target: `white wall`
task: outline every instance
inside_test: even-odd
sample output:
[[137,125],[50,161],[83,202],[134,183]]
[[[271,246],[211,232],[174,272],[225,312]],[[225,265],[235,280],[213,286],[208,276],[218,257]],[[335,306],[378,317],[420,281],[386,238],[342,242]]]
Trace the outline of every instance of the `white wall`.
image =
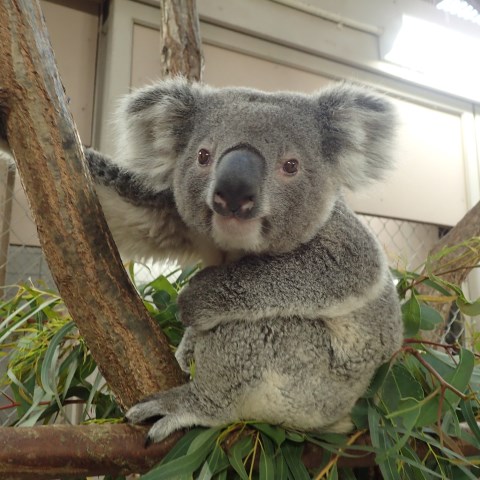
[[[443,109],[406,98],[395,98],[394,102],[398,108],[400,123],[396,152],[397,164],[396,169],[386,180],[364,191],[349,195],[349,201],[358,212],[443,225],[455,225],[470,207],[467,188],[468,176],[463,140],[464,132],[463,113],[452,109],[447,106]],[[246,86],[268,90],[293,90],[312,92],[333,81],[331,77],[338,75],[334,69],[324,75],[279,63],[278,56],[270,60],[256,56],[256,50],[249,54],[213,44],[218,37],[212,36],[215,40],[210,44],[210,37],[204,39],[205,72],[204,82],[217,86]],[[151,82],[160,75],[160,59],[158,49],[158,33],[156,29],[132,22],[132,71],[129,87],[137,87]],[[376,87],[383,88],[380,78]],[[402,96],[400,91],[395,96]]]

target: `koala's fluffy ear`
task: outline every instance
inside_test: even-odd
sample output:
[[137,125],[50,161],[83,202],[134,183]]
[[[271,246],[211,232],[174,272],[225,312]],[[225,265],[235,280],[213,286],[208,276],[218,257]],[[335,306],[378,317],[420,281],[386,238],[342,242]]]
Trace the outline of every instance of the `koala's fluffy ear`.
[[352,190],[373,180],[382,178],[385,171],[392,167],[392,144],[396,123],[396,113],[394,107],[388,99],[364,87],[345,83],[332,86],[320,92],[316,98],[316,117],[320,125],[321,152],[324,159],[336,165],[338,169],[339,181]]
[[124,97],[120,102],[114,119],[118,141],[118,148],[115,158],[119,165],[132,172],[140,175],[149,185],[153,190],[161,190],[171,187],[173,171],[178,156],[187,144],[193,127],[195,108],[195,99],[201,87],[197,85],[191,85],[183,78],[176,78],[157,83],[138,90]]

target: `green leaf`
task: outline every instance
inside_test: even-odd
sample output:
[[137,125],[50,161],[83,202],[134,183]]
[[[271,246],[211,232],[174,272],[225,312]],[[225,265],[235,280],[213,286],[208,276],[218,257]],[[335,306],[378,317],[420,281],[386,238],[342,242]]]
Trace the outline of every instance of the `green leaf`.
[[[461,347],[459,358],[459,362],[453,374],[445,376],[445,380],[454,387],[463,393],[468,385],[474,368],[474,354],[469,350]],[[455,393],[450,390],[447,390],[445,397],[452,406],[458,405],[460,398]]]
[[204,428],[194,428],[187,431],[167,454],[162,460],[159,465],[167,463],[174,459],[184,456],[187,452],[190,445],[194,439],[196,437],[202,432],[204,431]]
[[[14,322],[8,327],[9,322],[15,315],[11,315],[4,320],[0,325],[0,329],[1,333],[0,338],[0,344],[4,343],[9,336],[16,331],[38,313],[44,310],[48,306],[56,302],[58,302],[58,298],[52,298],[42,303],[35,309],[26,313],[19,319]],[[21,310],[23,307],[17,310]]]
[[237,441],[234,445],[233,445],[228,453],[228,457],[232,466],[238,474],[242,480],[249,480],[248,475],[246,471],[243,463],[243,459],[252,449],[253,444],[252,439],[249,435]]
[[461,312],[465,315],[470,316],[475,316],[480,315],[480,298],[473,302],[470,302],[463,298],[459,297],[458,297],[456,301],[456,304]]
[[480,446],[480,430],[472,408],[472,401],[461,401],[460,406],[462,414],[476,440],[476,445],[478,449]]
[[252,423],[251,425],[258,430],[263,433],[270,438],[279,446],[283,443],[286,437],[285,430],[277,426],[272,425],[263,423]]
[[170,299],[174,300],[177,296],[177,291],[170,282],[165,276],[161,275],[147,285],[157,292],[157,293],[163,291],[169,294]]
[[[55,397],[55,398],[60,409],[62,408],[62,404],[59,395],[57,387],[58,374],[57,373],[57,363],[60,345],[65,341],[65,337],[74,329],[76,328],[74,323],[71,320],[60,328],[50,341],[43,360],[40,373],[41,382],[45,392]],[[74,372],[71,374],[73,378]]]
[[328,480],[338,480],[338,471],[337,466],[335,463],[328,474]]
[[368,428],[368,408],[369,404],[367,400],[362,398],[357,401],[352,410],[350,414],[353,422],[359,430]]
[[468,469],[462,466],[452,466],[451,471],[451,476],[450,478],[457,480],[470,480],[475,479],[479,480],[477,475],[473,475]]
[[409,456],[400,455],[400,453],[397,457],[398,462],[405,463],[413,468],[415,473],[422,472],[440,479],[445,480],[444,476],[435,472],[424,465],[420,462],[419,464],[416,459],[412,460]]
[[175,283],[177,287],[177,288],[181,288],[184,284],[188,282],[193,274],[197,272],[200,268],[199,264],[196,264],[196,265],[184,267],[180,275],[177,279]]
[[286,435],[286,439],[287,439],[296,443],[303,443],[305,440],[305,435],[298,432],[290,431],[291,430],[287,430],[285,431]]
[[420,306],[416,297],[413,293],[410,299],[403,304],[401,308],[402,312],[405,330],[404,333],[406,337],[412,337],[416,335],[420,329],[421,319]]
[[227,456],[220,445],[216,444],[213,451],[207,459],[202,468],[196,480],[210,480],[213,476],[226,469],[230,464]]
[[[450,374],[454,372],[456,365],[453,361],[450,356],[442,352],[428,349],[426,348],[424,353],[422,355],[423,359],[429,364],[443,377]],[[421,366],[422,372],[426,373],[423,366]],[[417,362],[417,360],[414,361]]]
[[172,303],[171,296],[168,292],[164,291],[158,291],[153,294],[152,295],[152,299],[156,306],[161,310],[165,309]]
[[[436,290],[444,296],[449,296],[453,293],[444,287],[444,282],[440,281],[436,281],[431,279],[427,279],[422,282],[422,283]],[[434,278],[436,277],[431,277]]]
[[[445,381],[450,384],[463,393],[472,378],[474,365],[474,357],[473,353],[466,349],[462,348],[458,360],[458,365],[447,355],[441,352],[430,350],[426,350],[422,357]],[[423,427],[435,423],[437,419],[440,399],[440,395],[438,395],[422,406],[420,416],[416,426]],[[446,390],[442,412],[455,407],[459,403],[460,399],[455,393],[448,389]],[[419,365],[427,379],[430,379],[430,375],[422,365]],[[438,388],[440,382],[433,380],[432,388]]]
[[288,475],[289,471],[288,466],[283,455],[281,451],[278,451],[275,457],[275,480],[288,480]]
[[420,316],[421,314],[420,329],[423,330],[433,330],[435,327],[443,322],[443,319],[439,312],[433,308],[421,302],[420,307]]
[[423,465],[422,462],[415,451],[407,444],[402,449],[402,453],[405,458],[409,458],[415,464],[411,465],[410,464],[408,469],[406,469],[404,464],[404,473],[405,473],[404,477],[413,480],[429,480],[429,477],[425,476],[425,472],[419,467]]
[[307,470],[302,461],[303,444],[299,444],[290,442],[285,442],[281,448],[282,453],[288,466],[289,470],[291,474],[295,480],[310,480],[310,476]]
[[390,370],[385,380],[380,393],[381,402],[390,418],[402,420],[403,424],[407,430],[411,430],[415,425],[420,413],[421,406],[420,402],[424,397],[423,390],[421,386],[405,367],[401,364],[395,364]]
[[154,480],[158,479],[167,480],[176,480],[185,475],[192,475],[200,466],[205,460],[208,454],[211,450],[219,434],[219,428],[213,428],[205,430],[204,429],[196,434],[188,447],[186,454],[175,458],[165,463],[165,459],[156,467],[146,474],[141,477],[142,480]]
[[374,407],[370,406],[369,409],[369,424],[371,440],[376,452],[376,461],[381,471],[384,478],[390,480],[401,480],[396,466],[395,461],[392,457],[392,450],[393,444],[387,435],[385,425],[380,425],[380,414]]
[[215,480],[227,480],[227,476],[228,472],[227,470],[224,470],[215,476]]
[[378,391],[382,385],[390,370],[391,366],[390,361],[381,365],[377,370],[367,390],[363,396],[365,398],[373,398]]
[[356,477],[353,471],[349,468],[345,468],[343,469],[342,470],[342,480],[356,480]]
[[[450,449],[444,444],[441,444],[439,440],[428,433],[428,430],[420,430],[414,429],[411,433],[411,437],[416,439],[422,442],[427,443],[432,447],[436,448],[444,454],[444,455],[456,460],[456,463],[461,462],[468,463],[468,459],[460,454],[458,454]],[[398,427],[398,433],[407,433],[404,429]]]
[[259,465],[259,480],[276,480],[274,458],[275,454],[273,445],[269,437],[265,434],[261,434],[261,451]]

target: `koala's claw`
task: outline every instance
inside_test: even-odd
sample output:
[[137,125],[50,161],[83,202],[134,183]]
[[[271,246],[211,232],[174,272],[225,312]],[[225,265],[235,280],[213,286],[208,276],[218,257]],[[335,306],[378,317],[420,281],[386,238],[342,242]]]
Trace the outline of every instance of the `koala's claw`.
[[151,438],[149,434],[148,434],[145,440],[144,447],[147,448],[154,443],[153,439]]
[[154,401],[146,401],[148,402],[139,403],[130,408],[126,413],[125,417],[128,423],[138,424],[146,422],[150,419],[157,419],[165,414],[159,411],[159,407],[158,402]]

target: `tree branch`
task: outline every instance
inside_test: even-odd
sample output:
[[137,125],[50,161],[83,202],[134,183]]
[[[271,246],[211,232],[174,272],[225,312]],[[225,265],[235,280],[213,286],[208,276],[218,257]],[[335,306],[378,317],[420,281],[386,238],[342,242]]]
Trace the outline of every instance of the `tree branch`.
[[[140,473],[148,471],[166,455],[181,436],[180,432],[168,437],[165,441],[145,448],[144,444],[147,427],[122,424],[97,425],[93,424],[80,426],[54,425],[23,428],[0,427],[1,446],[0,451],[0,479],[5,480],[41,480],[99,475],[126,475],[130,473]],[[376,465],[374,453],[356,449],[355,446],[371,446],[371,440],[368,434],[360,436],[357,432],[351,436],[351,447],[343,449],[346,456],[335,457],[335,462],[340,467],[367,467]],[[320,468],[325,452],[321,447],[311,444],[306,444],[302,457],[303,463],[310,469]],[[456,444],[464,456],[478,455],[478,449],[457,439]],[[418,441],[414,448],[421,459],[428,453],[428,446]]]
[[[440,252],[445,248],[454,246],[471,239],[475,237],[480,237],[480,201],[474,207],[470,209],[464,217],[442,238],[438,241],[429,253],[429,257],[434,256]],[[471,260],[468,249],[464,248],[453,252],[440,258],[437,263],[429,265],[431,270],[442,271],[442,266],[449,265],[447,273],[441,274],[443,278],[453,283],[458,284],[462,283],[466,278],[475,265]],[[460,264],[455,260],[462,257],[462,263]],[[473,255],[473,258],[478,258],[478,255]]]
[[[465,280],[470,272],[478,266],[478,261],[479,255],[478,251],[473,251],[466,247],[459,248],[444,256],[440,256],[435,261],[435,256],[439,254],[443,249],[457,245],[476,237],[480,237],[480,202],[467,212],[467,213],[450,232],[438,241],[429,253],[430,260],[428,266],[429,272],[444,272],[439,274],[441,278],[449,282],[459,285]],[[438,311],[447,322],[450,312],[452,301],[445,301],[447,302],[432,303],[432,307]],[[443,324],[438,328],[426,335],[431,341],[436,341],[442,338],[445,330],[445,325]],[[438,296],[438,292],[432,288],[423,284],[418,287],[422,295],[427,295]],[[428,271],[424,273],[428,277]]]
[[107,226],[87,171],[80,141],[69,111],[38,0],[0,0],[0,56],[2,63],[0,70],[0,116],[4,121],[7,140],[15,156],[23,185],[35,220],[43,249],[59,291],[107,382],[123,407],[128,407],[145,395],[180,384],[182,375],[165,338],[149,316],[126,274]]
[[162,76],[165,78],[171,76],[182,75],[191,80],[201,81],[203,66],[203,60],[201,44],[199,23],[195,0],[161,0],[160,4],[161,12],[161,28],[160,35],[161,39],[160,46],[162,61]]
[[160,444],[155,444],[146,449],[144,445],[148,427],[119,424],[111,424],[97,425],[93,424],[80,426],[60,425],[39,426],[28,428],[14,428],[6,427],[0,428],[1,447],[0,452],[0,479],[5,480],[37,480],[61,478],[74,478],[109,474],[115,476],[146,472],[164,457],[180,437],[180,433],[171,436]]

